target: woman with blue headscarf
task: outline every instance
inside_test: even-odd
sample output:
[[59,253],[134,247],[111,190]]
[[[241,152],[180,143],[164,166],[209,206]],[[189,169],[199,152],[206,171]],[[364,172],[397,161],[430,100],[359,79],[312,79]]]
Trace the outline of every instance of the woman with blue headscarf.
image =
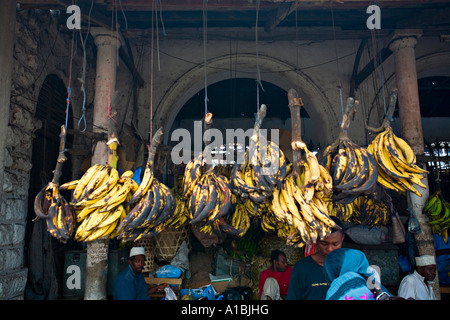
[[324,273],[330,284],[325,300],[375,300],[376,298],[371,289],[375,287],[381,288],[385,292],[385,296],[391,296],[389,292],[380,284],[379,276],[373,268],[369,266],[368,260],[363,252],[359,250],[347,248],[340,248],[330,253],[326,258],[324,264]]

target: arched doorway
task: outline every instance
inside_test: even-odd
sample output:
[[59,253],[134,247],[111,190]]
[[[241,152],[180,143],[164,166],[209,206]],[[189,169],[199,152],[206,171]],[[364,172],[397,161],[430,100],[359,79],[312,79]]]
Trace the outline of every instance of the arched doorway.
[[[205,89],[201,89],[186,102],[177,114],[169,131],[169,145],[177,144],[172,139],[171,133],[175,130],[180,128],[188,130],[194,138],[194,122],[200,122],[205,114],[205,108],[213,114],[214,128],[220,130],[225,140],[227,130],[235,130],[239,129],[246,130],[253,128],[258,107],[265,103],[267,107],[267,114],[261,128],[266,129],[269,137],[272,129],[279,129],[278,142],[282,148],[290,149],[290,142],[291,120],[287,94],[285,90],[267,81],[261,81],[261,87],[257,84],[256,80],[251,78],[232,78],[230,79],[222,80],[208,86],[207,91],[208,102],[205,107]],[[301,119],[302,137],[312,150],[317,149],[320,145],[313,122],[305,108],[301,108]],[[194,142],[192,138],[190,147],[194,150]]]
[[[60,136],[61,126],[66,123],[67,90],[62,80],[54,74],[50,74],[45,79],[40,90],[36,106],[35,118],[42,122],[42,127],[35,132],[32,149],[32,168],[30,174],[27,221],[25,241],[26,263],[29,269],[29,274],[26,292],[26,299],[40,299],[57,298],[61,293],[61,284],[65,250],[66,246],[50,236],[46,229],[45,221],[36,220],[33,205],[36,194],[48,183],[52,180],[60,145]],[[66,152],[67,160],[63,166],[60,182],[71,180],[71,159],[70,154]],[[66,138],[65,148],[71,148],[74,139],[69,133]],[[69,107],[68,124],[68,130],[73,129],[72,118],[72,111]],[[39,262],[48,263],[45,267],[39,267]],[[36,283],[37,275],[43,276]],[[49,279],[56,276],[56,283]]]
[[[339,131],[335,124],[339,122],[340,115],[336,114],[336,110],[332,106],[319,86],[305,74],[285,62],[272,57],[258,55],[259,63],[261,70],[261,80],[275,85],[287,92],[291,87],[297,90],[304,103],[304,107],[317,129],[317,139],[322,146],[329,143],[337,138]],[[172,128],[173,123],[178,113],[189,99],[203,89],[205,85],[204,65],[198,65],[186,73],[171,86],[158,104],[154,117],[155,121],[154,127]],[[208,73],[207,77],[208,87],[220,81],[230,79],[230,56],[228,55],[212,59],[208,63]],[[233,58],[239,67],[235,73],[235,78],[249,78],[249,74],[255,81],[255,62],[256,56],[252,54],[239,54]],[[169,138],[169,131],[166,129],[164,141],[167,145]]]

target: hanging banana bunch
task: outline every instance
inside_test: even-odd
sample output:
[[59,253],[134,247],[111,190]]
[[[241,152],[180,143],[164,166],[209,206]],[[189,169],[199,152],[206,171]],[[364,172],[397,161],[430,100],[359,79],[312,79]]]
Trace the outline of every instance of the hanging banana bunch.
[[444,199],[440,190],[438,190],[428,198],[424,206],[423,211],[429,218],[429,223],[431,227],[433,233],[440,235],[447,244],[448,240],[448,230],[450,227],[450,203],[445,199]]
[[274,188],[271,203],[271,208],[274,215],[279,221],[289,227],[289,233],[286,238],[286,244],[295,247],[301,247],[306,244],[310,245],[331,232],[331,228],[339,228],[333,220],[328,216],[328,209],[324,199],[327,195],[328,197],[332,191],[332,181],[329,174],[322,165],[320,165],[314,153],[308,150],[305,143],[301,140],[300,113],[300,109],[303,104],[294,89],[290,89],[288,93],[292,124],[292,145],[294,159],[293,168],[290,174],[284,179],[279,187]]
[[413,185],[417,185],[423,188],[428,188],[422,181],[425,174],[428,174],[428,171],[423,169],[416,164],[416,158],[414,152],[409,144],[401,138],[395,135],[389,123],[389,117],[392,116],[397,98],[397,90],[393,90],[389,107],[387,114],[380,128],[372,128],[366,125],[367,130],[377,134],[367,149],[376,161],[378,169],[378,183],[386,188],[400,192],[409,191],[421,197],[421,193]]
[[47,225],[47,229],[50,234],[61,242],[65,243],[70,240],[74,233],[76,225],[76,221],[75,210],[70,204],[60,193],[60,188],[59,181],[62,171],[63,164],[67,159],[64,154],[65,148],[66,129],[64,125],[61,126],[60,141],[60,147],[57,162],[52,181],[47,184],[36,196],[34,200],[34,210],[37,218],[45,219]]
[[[230,188],[230,182],[227,177],[214,171],[213,167],[205,161],[211,153],[211,145],[207,143],[204,152],[193,159],[186,165],[183,177],[182,188],[182,194],[188,207],[190,224],[198,228],[202,232],[211,234],[215,229],[215,232],[237,232],[233,227],[228,226],[224,218],[228,214],[232,207],[232,196]],[[212,125],[212,113],[207,113],[204,120],[206,130]]]
[[385,188],[401,192],[409,191],[421,197],[421,193],[413,185],[417,185],[423,188],[428,187],[421,181],[428,172],[428,171],[421,168],[416,164],[416,159],[413,150],[405,141],[394,134],[391,127],[386,127],[384,131],[378,134],[368,147],[368,152],[372,154],[378,166],[378,182]]
[[350,203],[362,194],[371,194],[376,186],[376,182],[378,177],[378,170],[375,160],[366,148],[361,147],[349,139],[347,132],[350,122],[351,113],[355,113],[359,101],[354,101],[353,98],[348,98],[346,111],[343,117],[339,139],[324,150],[322,161],[323,166],[329,171],[333,182],[333,192],[332,201],[344,204]]
[[[182,196],[182,192],[181,188],[182,182],[179,177],[175,177],[175,185],[172,190],[175,197],[176,203],[175,212],[171,220],[167,222],[166,226],[171,227],[178,228],[182,226],[187,222],[190,217],[189,209],[187,204],[187,200]],[[182,176],[181,177],[182,180]]]
[[125,205],[132,207],[126,216],[121,222],[118,227],[118,239],[124,242],[136,241],[144,237],[152,237],[158,234],[166,228],[169,224],[175,223],[174,219],[176,219],[175,214],[185,214],[180,210],[176,210],[177,202],[173,191],[154,176],[153,169],[156,151],[162,140],[163,134],[162,128],[159,128],[152,139],[147,162],[141,182],[134,191],[129,200]]
[[353,210],[350,220],[351,223],[356,224],[363,225],[371,227],[379,227],[384,226],[388,224],[390,220],[392,212],[391,199],[389,198],[382,200],[378,200],[368,196],[364,195],[354,200],[352,204]]
[[263,103],[257,115],[252,136],[250,139],[250,144],[248,149],[245,153],[242,163],[235,165],[231,173],[232,189],[233,193],[242,198],[248,198],[258,204],[262,204],[270,197],[275,186],[280,187],[282,180],[285,178],[287,169],[287,162],[284,154],[277,144],[272,141],[267,141],[260,133],[260,127],[267,111],[267,107]]
[[[78,188],[74,189],[73,197],[75,201],[72,204],[76,211],[78,224],[74,239],[81,242],[93,241],[100,238],[107,237],[113,238],[117,236],[117,228],[121,221],[125,218],[128,209],[125,205],[126,201],[129,200],[133,191],[137,189],[138,185],[132,178],[133,174],[131,170],[125,171],[120,177],[117,169],[107,164],[103,165],[97,164],[90,167],[86,172],[79,180]],[[75,194],[76,190],[82,195]]]
[[119,143],[114,134],[113,133],[107,143],[109,149],[108,164],[95,164],[88,168],[81,178],[62,184],[60,188],[63,190],[72,190],[72,200],[71,204],[76,212],[76,221],[78,224],[74,237],[75,241],[85,242],[94,240],[105,237],[113,238],[117,236],[117,228],[119,224],[124,218],[128,209],[124,204],[131,196],[132,192],[137,189],[138,185],[132,178],[134,173],[130,170],[126,171],[120,176],[116,168],[117,158],[116,150]]

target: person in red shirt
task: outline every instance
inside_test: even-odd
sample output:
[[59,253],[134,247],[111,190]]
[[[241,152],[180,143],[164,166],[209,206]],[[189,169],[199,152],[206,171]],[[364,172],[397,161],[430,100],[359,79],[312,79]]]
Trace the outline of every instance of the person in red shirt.
[[292,268],[292,266],[288,266],[286,256],[284,252],[280,250],[274,250],[271,254],[271,261],[272,265],[267,269],[262,271],[259,278],[259,296],[261,300],[285,300],[287,295],[289,284]]

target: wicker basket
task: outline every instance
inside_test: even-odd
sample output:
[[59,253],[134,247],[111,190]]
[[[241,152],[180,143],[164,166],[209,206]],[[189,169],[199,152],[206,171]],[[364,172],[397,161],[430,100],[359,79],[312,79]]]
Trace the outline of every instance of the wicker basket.
[[189,226],[190,225],[186,224],[177,228],[173,227],[169,227],[167,228],[157,235],[153,237],[154,251],[154,255],[158,260],[165,261],[170,261],[176,254],[181,244],[186,241],[189,248]]
[[144,247],[145,249],[145,254],[146,258],[145,261],[145,265],[142,271],[143,272],[151,272],[155,269],[154,259],[153,244],[151,239],[149,238],[144,238],[134,241],[134,246],[140,247]]
[[275,236],[266,236],[260,241],[259,246],[261,250],[261,256],[269,259],[270,262],[270,256],[273,249],[278,249],[286,253],[287,261],[288,265],[293,265],[302,258],[304,257],[304,248],[297,248],[290,246],[286,244],[286,240]]

